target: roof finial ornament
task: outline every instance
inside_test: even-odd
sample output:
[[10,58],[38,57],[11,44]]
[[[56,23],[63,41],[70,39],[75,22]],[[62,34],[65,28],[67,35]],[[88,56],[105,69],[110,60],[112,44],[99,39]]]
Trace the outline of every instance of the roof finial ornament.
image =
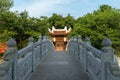
[[52,32],[56,29],[54,28],[56,27],[52,26]]
[[66,30],[67,33],[67,25],[66,27],[65,25],[64,30]]
[[51,32],[51,30],[52,29],[48,28],[48,31]]
[[56,27],[52,26],[52,30],[55,30],[55,28]]

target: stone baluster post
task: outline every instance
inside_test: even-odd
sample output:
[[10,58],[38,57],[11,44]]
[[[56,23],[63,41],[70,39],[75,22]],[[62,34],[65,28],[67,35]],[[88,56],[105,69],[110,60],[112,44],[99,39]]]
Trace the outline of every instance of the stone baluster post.
[[85,39],[86,44],[90,44],[91,45],[90,39],[91,38],[87,37]]
[[82,50],[81,51],[82,45],[81,46],[82,41],[82,38],[80,34],[78,37],[78,61],[80,59],[80,55]]
[[47,41],[47,36],[45,36],[45,49],[47,52],[47,46],[48,48]]
[[69,49],[69,53],[72,54],[73,54],[73,49],[72,49],[74,45],[72,45],[74,40],[74,39],[73,35],[70,40]]
[[112,43],[110,39],[106,38],[102,41],[102,46],[103,46],[102,50],[103,54],[102,53],[103,56],[102,57],[105,63],[106,62],[111,62],[112,61],[113,63],[114,59],[114,50],[115,49],[111,48]]
[[45,46],[46,37],[44,35],[43,38],[43,47],[42,45],[43,49],[42,47],[43,51],[42,52],[46,51]]
[[46,39],[49,40],[49,38],[50,37],[46,36]]
[[[85,70],[85,71],[89,71],[87,69],[88,58],[87,57],[89,50],[85,48],[84,49],[84,53],[82,53],[84,56]],[[85,39],[85,44],[83,45],[91,45],[90,38],[87,36]]]
[[78,37],[78,41],[79,43],[82,42],[82,36],[80,34]]
[[43,36],[43,40],[45,41],[46,40],[46,36]]
[[77,36],[74,36],[74,41],[77,41]]
[[41,42],[42,38],[40,35],[38,38],[38,42]]
[[73,36],[72,36],[69,41],[68,45],[67,49],[68,48],[67,50],[70,55],[72,53],[71,46],[73,40]]
[[46,52],[48,49],[48,42],[47,44],[48,39],[47,36],[45,36],[46,40],[45,46],[46,48]]
[[34,38],[33,37],[29,37],[29,41],[28,45],[33,45],[34,41]]
[[74,54],[74,49],[73,51],[74,44],[73,46],[74,40],[74,36],[72,36],[70,47],[70,51],[72,52],[69,53]]
[[77,42],[77,38],[78,37],[74,36],[74,55],[76,55],[76,53],[77,45],[76,47]]
[[47,41],[47,50],[50,50],[49,46],[50,48],[48,41],[49,41],[49,37],[47,36],[46,35]]
[[115,49],[111,48],[112,43],[110,39],[109,38],[105,38],[102,42],[102,47],[103,45],[102,52],[102,57],[101,55],[102,63],[102,80],[107,80],[106,77],[107,77],[106,70],[107,70],[106,67],[105,67],[107,62],[113,62],[114,60],[114,50]]
[[44,54],[43,55],[44,51],[46,51],[45,47],[45,43],[46,39],[44,35],[42,41],[42,47],[41,45],[42,49],[42,57]]
[[70,39],[70,41],[73,41],[73,35]]
[[39,47],[40,45],[39,53],[40,51],[40,61],[41,59],[42,53],[41,49],[42,51],[42,46],[41,48],[42,44],[41,41],[42,43],[42,36],[39,36],[38,39],[39,44],[40,43]]
[[28,39],[29,43],[28,41],[28,46],[32,46],[32,70],[34,73],[35,69],[35,61],[34,57],[35,59],[34,55],[35,51],[34,53],[34,38],[33,37],[29,37]]
[[[9,61],[9,64],[6,69],[7,69],[6,72],[7,73],[6,76],[7,76],[6,79],[7,80],[16,80],[17,66],[17,56],[16,55],[17,51],[16,44],[17,44],[15,40],[12,38],[11,38],[7,41],[6,45],[7,43],[7,47],[6,51],[3,56],[4,61]],[[9,70],[10,68],[11,70],[12,71]],[[10,75],[10,76],[9,77],[9,75]]]

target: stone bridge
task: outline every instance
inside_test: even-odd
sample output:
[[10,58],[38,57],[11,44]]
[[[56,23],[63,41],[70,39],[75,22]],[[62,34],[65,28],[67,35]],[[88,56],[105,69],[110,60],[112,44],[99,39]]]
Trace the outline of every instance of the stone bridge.
[[67,51],[60,51],[58,52],[54,50],[54,46],[52,42],[47,38],[49,37],[44,36],[42,40],[40,36],[38,40],[38,41],[34,43],[34,39],[31,37],[29,38],[29,42],[27,46],[24,48],[20,50],[17,50],[16,45],[17,45],[16,41],[12,38],[7,41],[7,49],[3,57],[3,61],[0,65],[0,80],[120,80],[120,71],[117,60],[117,56],[114,54],[114,50],[115,49],[111,48],[112,43],[110,39],[106,38],[102,41],[102,46],[104,47],[100,50],[97,49],[91,45],[89,37],[86,37],[84,41],[81,38],[81,36],[76,37],[72,37],[69,41],[68,45],[67,46]]

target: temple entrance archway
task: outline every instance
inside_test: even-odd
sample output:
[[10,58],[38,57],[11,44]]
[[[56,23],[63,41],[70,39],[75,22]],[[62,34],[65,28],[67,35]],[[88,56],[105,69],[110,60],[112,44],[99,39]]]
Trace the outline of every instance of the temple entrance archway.
[[70,27],[67,31],[67,27],[65,25],[64,29],[55,29],[54,25],[52,28],[52,29],[53,30],[49,29],[49,32],[52,38],[51,40],[52,40],[55,47],[55,50],[58,51],[65,51],[66,50],[66,46],[68,42],[68,40],[67,35],[71,32],[71,28]]

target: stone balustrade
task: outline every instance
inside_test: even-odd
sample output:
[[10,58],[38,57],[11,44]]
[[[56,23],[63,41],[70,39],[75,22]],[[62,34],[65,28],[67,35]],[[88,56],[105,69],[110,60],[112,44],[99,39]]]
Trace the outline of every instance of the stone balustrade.
[[3,57],[4,61],[0,64],[0,80],[29,80],[29,79],[31,75],[35,70],[38,65],[43,57],[46,53],[47,52],[50,50],[54,50],[54,47],[51,41],[45,36],[44,35],[43,39],[41,39],[41,35],[36,43],[32,42],[35,40],[31,37],[30,36],[29,41],[28,46],[27,46],[24,48],[20,50],[17,50],[16,45],[17,45],[16,41],[12,38],[7,41],[7,45],[8,47]]
[[79,60],[79,61],[82,65],[84,69],[84,71],[86,71],[89,75],[91,79],[92,80],[120,80],[120,68],[119,68],[116,56],[114,53],[114,49],[112,48],[111,47],[112,43],[110,39],[106,38],[102,41],[102,46],[104,47],[100,50],[99,50],[91,45],[90,38],[88,37],[85,38],[85,42],[82,41],[81,36],[77,36],[79,37],[72,37],[69,41],[67,49],[70,54],[74,55],[75,58]]

